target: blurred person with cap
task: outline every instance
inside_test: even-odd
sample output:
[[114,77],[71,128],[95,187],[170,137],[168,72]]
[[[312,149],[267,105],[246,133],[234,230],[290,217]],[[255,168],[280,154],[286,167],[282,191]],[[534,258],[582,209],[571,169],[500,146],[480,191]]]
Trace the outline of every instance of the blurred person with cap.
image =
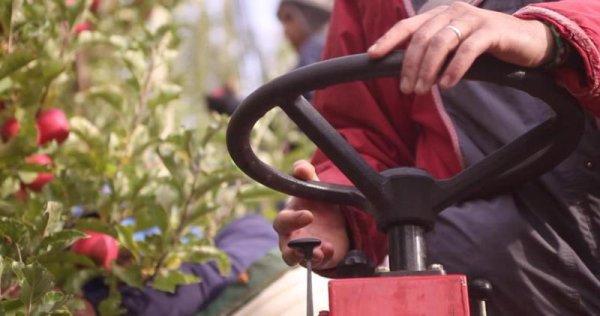
[[[294,68],[297,68],[311,64],[320,60],[325,42],[325,36],[330,16],[333,6],[333,0],[281,0],[276,14],[283,28],[285,36],[297,54],[298,61]],[[231,115],[241,102],[231,84],[227,83],[211,91],[205,98],[205,99],[210,110],[223,114]],[[310,101],[312,97],[312,93],[308,93],[303,96]]]
[[321,55],[325,42],[325,35],[331,12],[333,5],[333,0],[281,0],[277,13],[277,16],[283,27],[285,36],[298,54],[298,63],[295,68],[305,66],[320,60]]

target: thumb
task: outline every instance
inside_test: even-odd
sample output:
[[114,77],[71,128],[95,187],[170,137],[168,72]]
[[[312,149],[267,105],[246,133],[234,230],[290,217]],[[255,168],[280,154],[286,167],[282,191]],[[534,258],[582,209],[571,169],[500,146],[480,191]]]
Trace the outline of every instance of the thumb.
[[319,179],[316,172],[315,167],[309,162],[305,160],[299,160],[294,163],[293,168],[293,176],[299,179],[303,180],[307,180],[318,181]]

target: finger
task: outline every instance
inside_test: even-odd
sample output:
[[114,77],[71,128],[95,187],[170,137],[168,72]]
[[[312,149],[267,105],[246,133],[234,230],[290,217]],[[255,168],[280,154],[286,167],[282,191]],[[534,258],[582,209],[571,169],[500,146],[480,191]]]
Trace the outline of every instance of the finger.
[[400,86],[400,90],[405,94],[413,93],[417,84],[422,85],[422,82],[417,83],[418,75],[423,64],[423,59],[429,45],[433,37],[447,26],[452,21],[457,19],[466,14],[471,10],[471,6],[457,2],[427,21],[414,33],[406,50],[401,71]]
[[430,90],[437,80],[439,73],[448,57],[451,52],[455,51],[460,44],[462,40],[467,39],[471,36],[473,30],[477,29],[478,22],[473,20],[469,21],[464,19],[455,19],[445,26],[434,35],[429,42],[422,57],[415,84],[414,93],[418,94],[422,94]]
[[[327,269],[335,267],[335,264],[333,264],[332,260],[334,252],[334,248],[332,244],[328,242],[323,241],[321,245],[314,248],[312,257],[311,261],[313,269],[318,270]],[[296,250],[287,253],[288,257],[287,258],[288,261],[294,264],[299,263],[303,266],[307,266],[302,253]]]
[[404,44],[419,27],[428,20],[446,9],[446,6],[441,6],[419,15],[399,21],[370,47],[367,51],[370,58],[378,58],[382,57],[398,46]]
[[438,16],[425,23],[413,36],[405,52],[401,73],[400,86],[400,90],[407,95],[413,92],[417,83],[417,79],[424,55],[433,37],[443,29],[451,20],[447,14],[439,14]]
[[458,82],[465,74],[472,65],[476,58],[486,51],[487,51],[491,44],[489,40],[489,33],[481,31],[474,33],[459,45],[454,56],[444,71],[439,80],[439,87],[442,89],[447,89],[452,87],[458,83]]
[[283,210],[278,213],[273,223],[273,227],[276,232],[282,237],[288,237],[291,233],[308,225],[313,222],[314,218],[313,214],[307,210]]
[[293,266],[302,262],[303,258],[303,255],[295,249],[290,248],[286,245],[280,244],[280,249],[282,254],[282,258],[285,263],[290,266]]
[[313,267],[317,270],[328,269],[333,268],[336,266],[332,263],[332,259],[334,254],[334,248],[332,244],[328,242],[323,242],[319,248],[313,254],[316,260],[313,260]]
[[309,162],[305,160],[299,160],[294,163],[293,168],[293,175],[297,178],[304,180],[309,180],[318,181],[319,179],[316,173],[315,167]]

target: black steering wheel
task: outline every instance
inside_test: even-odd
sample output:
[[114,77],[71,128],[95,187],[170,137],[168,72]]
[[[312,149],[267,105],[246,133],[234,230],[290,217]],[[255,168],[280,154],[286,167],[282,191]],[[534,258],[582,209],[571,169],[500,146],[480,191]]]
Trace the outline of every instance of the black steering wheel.
[[[315,109],[301,97],[302,93],[332,85],[351,81],[398,75],[402,60],[402,52],[395,52],[380,60],[371,60],[365,54],[353,55],[316,63],[288,73],[262,86],[244,100],[232,116],[227,132],[227,146],[233,160],[247,175],[266,186],[293,196],[355,206],[370,210],[377,200],[381,185],[392,171],[376,173]],[[477,60],[466,75],[465,79],[491,82],[520,89],[542,100],[552,108],[557,115],[534,128],[511,143],[497,150],[483,160],[450,179],[437,181],[438,191],[434,209],[439,211],[455,202],[484,194],[492,194],[513,183],[537,177],[560,162],[574,150],[583,131],[583,113],[576,100],[542,71],[522,68],[501,62],[489,57],[484,56]],[[299,180],[272,168],[258,159],[250,146],[250,133],[256,122],[277,104],[356,186],[352,187]]]
[[[504,63],[488,56],[481,56],[473,65],[463,79],[484,81],[516,88],[542,100],[552,108],[555,115],[450,179],[440,180],[434,179],[424,170],[406,167],[391,169],[380,173],[373,170],[354,149],[301,95],[306,92],[341,83],[387,76],[397,76],[402,63],[403,53],[398,51],[378,60],[372,60],[365,54],[352,55],[320,62],[298,69],[273,80],[256,90],[243,101],[232,116],[227,131],[227,144],[231,157],[241,170],[255,180],[269,187],[293,196],[333,203],[355,206],[374,214],[380,230],[387,232],[393,227],[406,224],[428,228],[432,225],[438,213],[450,205],[459,201],[496,193],[506,189],[509,185],[535,178],[556,165],[574,150],[583,131],[584,119],[583,111],[576,100],[541,70],[529,69]],[[349,179],[355,187],[300,180],[274,169],[258,159],[250,146],[250,137],[253,126],[267,112],[278,105]]]

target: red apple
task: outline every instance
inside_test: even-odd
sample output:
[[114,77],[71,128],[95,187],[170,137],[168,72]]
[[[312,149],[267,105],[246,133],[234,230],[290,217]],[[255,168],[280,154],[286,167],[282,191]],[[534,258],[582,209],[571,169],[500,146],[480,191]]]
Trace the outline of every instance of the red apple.
[[210,92],[209,96],[215,98],[221,98],[225,96],[227,91],[226,90],[224,87],[220,86],[215,88]]
[[69,134],[69,123],[65,113],[60,109],[56,108],[52,108],[44,111],[40,111],[37,115],[36,125],[38,134],[37,135],[37,144],[42,145],[53,140],[60,144],[65,141]]
[[[46,172],[39,172],[37,177],[30,183],[24,185],[33,191],[40,192],[45,185],[54,179],[53,174]],[[48,165],[52,163],[52,159],[48,156],[43,154],[36,154],[25,158],[25,162],[32,164],[44,166],[44,165]]]
[[93,12],[97,12],[100,6],[101,2],[100,0],[93,0],[90,6],[90,10]]
[[93,25],[88,21],[84,21],[74,26],[73,31],[74,34],[77,35],[83,32],[93,30]]
[[28,197],[27,188],[23,185],[25,184],[21,184],[20,189],[14,193],[16,199],[21,201],[23,202],[27,201]]
[[84,231],[89,237],[80,239],[74,243],[71,249],[76,253],[82,255],[87,256],[94,260],[97,264],[102,265],[105,269],[110,270],[112,261],[117,260],[119,249],[117,240],[109,235],[92,231]]
[[25,160],[26,162],[31,164],[42,165],[47,165],[52,163],[53,161],[50,157],[44,154],[36,154],[25,158]]
[[18,120],[13,117],[6,120],[0,129],[0,135],[3,142],[7,142],[11,139],[15,137],[18,133],[20,129],[20,124]]

